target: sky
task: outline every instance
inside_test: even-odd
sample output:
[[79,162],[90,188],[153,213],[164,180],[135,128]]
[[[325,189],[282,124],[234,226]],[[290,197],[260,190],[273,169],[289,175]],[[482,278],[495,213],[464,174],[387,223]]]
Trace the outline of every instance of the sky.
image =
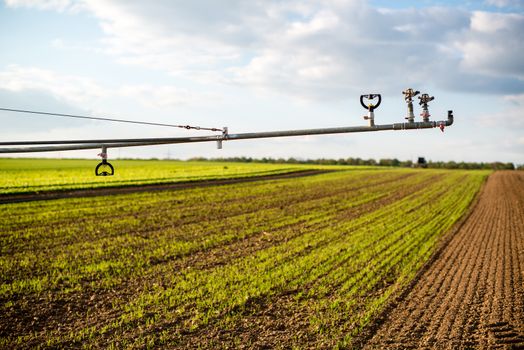
[[[225,142],[221,151],[212,143],[109,149],[109,158],[150,158],[231,157],[235,156],[309,159],[324,158],[392,158],[416,160],[420,155],[431,161],[508,162],[524,165],[524,0],[432,1],[345,0],[287,1],[198,0],[190,1],[162,0],[149,1],[127,0],[5,0],[0,3],[0,107],[174,124],[221,128],[227,126],[230,133],[366,125],[358,98],[361,94],[380,93],[384,99],[375,113],[375,124],[404,123],[407,110],[401,91],[412,88],[436,97],[430,104],[431,120],[446,120],[447,110],[454,110],[455,124],[442,132],[438,129],[264,139]],[[204,136],[210,132],[19,114],[0,111],[0,141],[52,140],[149,137]],[[29,156],[97,158],[98,150],[33,154]]]

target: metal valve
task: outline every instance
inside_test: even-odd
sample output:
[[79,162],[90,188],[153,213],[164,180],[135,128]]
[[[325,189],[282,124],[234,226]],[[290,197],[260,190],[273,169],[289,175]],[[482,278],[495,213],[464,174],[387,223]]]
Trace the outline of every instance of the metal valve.
[[[374,126],[374,110],[380,106],[381,102],[381,95],[379,94],[368,94],[366,95],[361,95],[360,98],[360,102],[364,109],[368,110],[368,115],[363,117],[365,118],[364,119],[369,121],[369,126]],[[376,98],[378,99],[376,105],[371,102]],[[368,99],[368,104],[364,103],[364,99]]]
[[423,111],[422,109],[421,117],[422,117],[424,122],[429,122],[429,118],[430,116],[428,108],[428,103],[433,100],[434,100],[434,97],[429,95],[425,93],[418,97],[420,101],[419,102],[419,103],[422,107]]
[[413,90],[415,89],[409,88],[402,92],[404,95],[405,100],[408,106],[408,116],[404,119],[407,119],[410,123],[414,122],[414,118],[415,118],[413,110],[413,98],[421,92],[417,91]]

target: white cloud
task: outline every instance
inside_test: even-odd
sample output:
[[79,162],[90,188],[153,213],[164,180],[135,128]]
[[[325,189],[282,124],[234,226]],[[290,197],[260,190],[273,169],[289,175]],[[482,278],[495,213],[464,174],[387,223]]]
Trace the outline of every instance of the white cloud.
[[524,94],[517,94],[515,95],[508,95],[504,97],[504,101],[505,100],[516,105],[523,106],[524,108]]
[[107,97],[111,94],[110,90],[103,87],[90,78],[84,77],[59,74],[52,71],[31,67],[24,67],[16,65],[9,65],[4,71],[0,71],[1,88],[10,91],[19,92],[28,90],[47,91],[56,98],[73,103],[85,103],[102,98]]
[[485,0],[485,3],[489,5],[491,5],[502,8],[505,7],[512,7],[510,6],[522,7],[522,0]]
[[[9,0],[8,5],[55,9],[61,11],[82,9],[97,18],[104,33],[101,50],[114,57],[117,62],[159,70],[204,83],[232,84],[254,88],[265,92],[285,94],[307,99],[345,98],[350,94],[366,91],[394,92],[407,86],[422,87],[429,84],[446,89],[503,93],[524,91],[524,39],[524,15],[476,12],[440,7],[401,9],[374,9],[363,0],[310,1],[306,3],[295,1],[280,2],[231,0],[226,2],[208,1],[128,1],[88,0],[76,2],[64,1]],[[505,5],[499,0],[496,5]],[[64,43],[56,41],[58,47]]]
[[196,94],[187,89],[183,89],[168,85],[126,85],[119,88],[116,92],[117,95],[139,101],[143,105],[149,107],[172,107],[187,104],[197,104],[204,100],[208,101],[212,100],[217,101],[220,97],[209,94]]
[[83,7],[83,1],[63,0],[5,0],[6,5],[14,8],[19,7],[27,7],[36,8],[42,10],[55,10],[60,12],[69,11],[75,12],[80,11]]
[[218,96],[202,93],[197,93],[170,85],[125,85],[117,87],[105,86],[90,78],[60,74],[52,71],[33,67],[24,67],[16,65],[9,65],[5,70],[0,72],[1,89],[13,92],[40,91],[51,95],[58,100],[68,103],[87,106],[96,105],[101,101],[116,97],[126,98],[132,101],[137,101],[146,107],[170,107],[188,104],[197,104],[204,100],[218,100]]
[[[501,106],[501,112],[483,115],[478,118],[480,125],[487,127],[496,127],[510,130],[514,132],[524,133],[524,94],[520,94],[516,95],[509,95],[504,97]],[[495,101],[492,103],[499,103]]]
[[524,78],[524,15],[481,12],[474,12],[471,18],[471,24],[470,28],[456,44],[457,49],[463,53],[462,66],[469,71],[474,72],[480,72],[494,76],[500,76],[515,77],[522,81]]

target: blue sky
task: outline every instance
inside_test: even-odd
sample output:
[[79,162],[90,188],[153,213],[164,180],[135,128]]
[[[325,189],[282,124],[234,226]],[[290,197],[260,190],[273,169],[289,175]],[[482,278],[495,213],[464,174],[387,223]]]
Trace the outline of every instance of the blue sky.
[[[444,119],[449,108],[455,111],[456,124],[441,133],[438,129],[407,132],[387,132],[228,142],[218,151],[213,144],[159,146],[110,150],[109,157],[218,157],[242,156],[253,157],[342,158],[350,157],[415,159],[420,155],[432,160],[524,162],[524,2],[515,0],[443,1],[388,1],[384,0],[282,1],[133,1],[7,0],[0,3],[0,107],[28,109],[167,123],[219,127],[228,126],[231,133],[357,125],[366,125],[358,99],[361,93],[381,93],[385,100],[376,112],[376,123],[402,122],[407,111],[400,91],[408,87],[436,96],[429,108],[433,119]],[[207,134],[167,128],[129,126],[121,124],[29,116],[0,111],[1,141],[91,138],[163,137]],[[97,151],[39,154],[54,157],[96,157]]]

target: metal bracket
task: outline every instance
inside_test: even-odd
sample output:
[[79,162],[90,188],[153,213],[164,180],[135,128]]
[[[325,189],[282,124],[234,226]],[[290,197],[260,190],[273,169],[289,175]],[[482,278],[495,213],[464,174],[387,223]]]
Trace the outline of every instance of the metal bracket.
[[228,127],[223,127],[222,131],[222,135],[220,135],[218,140],[217,141],[217,149],[222,149],[222,141],[227,140],[228,136]]

